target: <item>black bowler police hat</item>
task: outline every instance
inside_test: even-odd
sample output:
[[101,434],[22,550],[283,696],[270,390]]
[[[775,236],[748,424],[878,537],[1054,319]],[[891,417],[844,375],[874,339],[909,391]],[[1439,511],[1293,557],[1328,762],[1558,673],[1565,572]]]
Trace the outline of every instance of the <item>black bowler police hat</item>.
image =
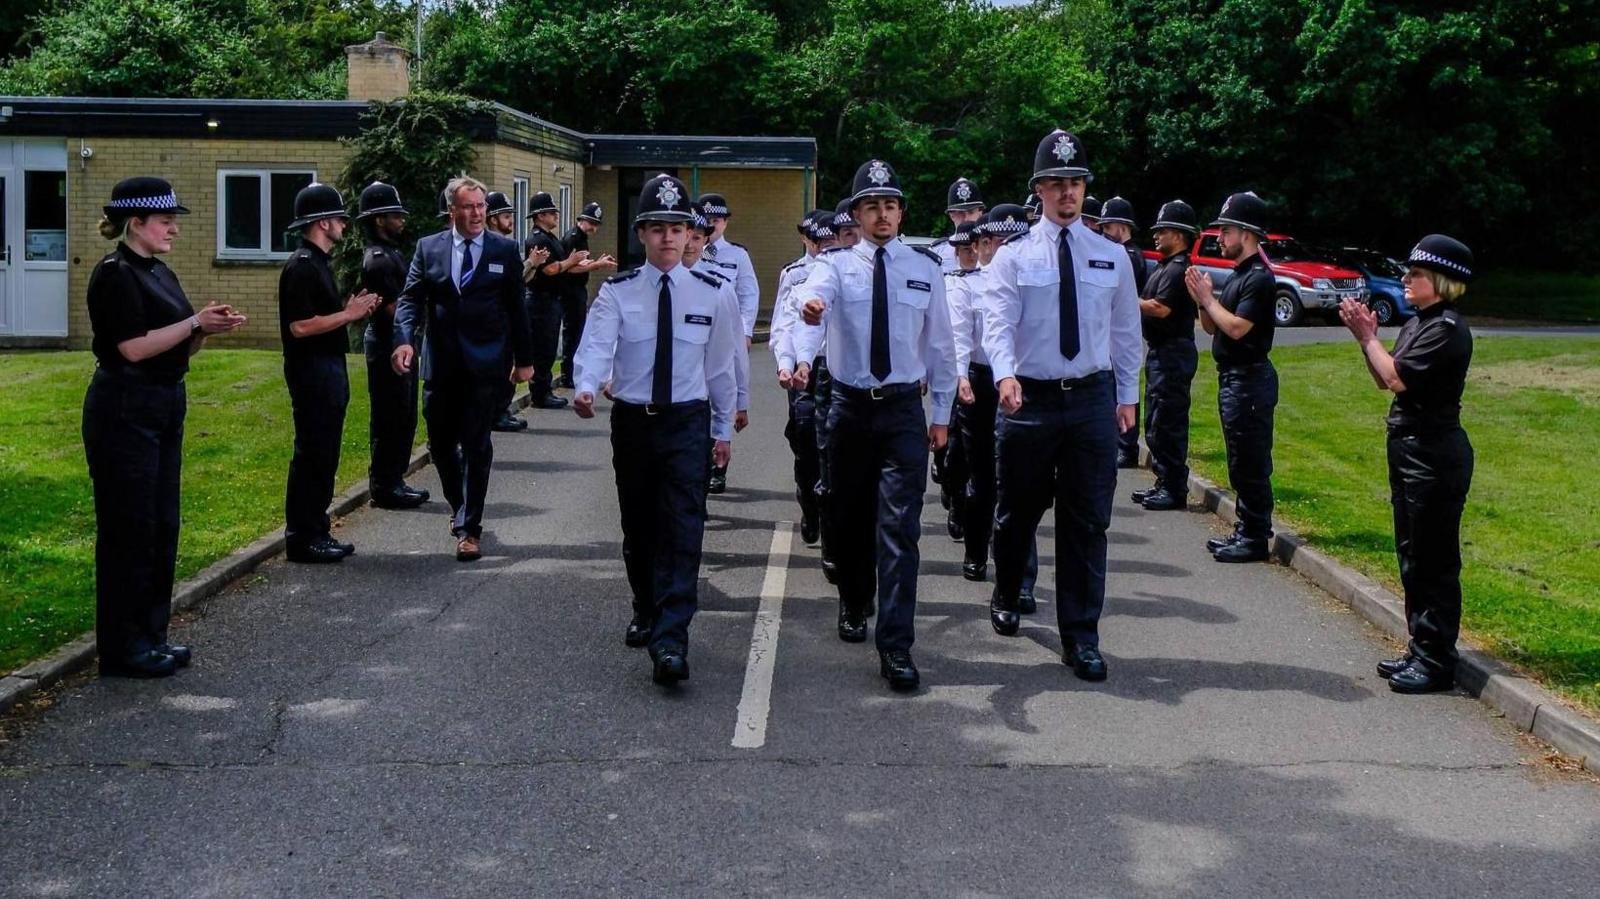
[[948,243],[953,246],[963,246],[971,244],[975,237],[979,224],[971,221],[960,223],[948,239]]
[[1229,225],[1243,228],[1254,232],[1264,237],[1267,232],[1267,211],[1265,202],[1252,191],[1231,194],[1225,201],[1216,219],[1211,223],[1210,227]]
[[857,203],[869,197],[884,197],[903,198],[899,180],[892,167],[881,159],[871,159],[860,166],[854,176],[850,201],[852,210]]
[[1135,226],[1133,207],[1129,201],[1119,196],[1115,196],[1104,203],[1099,219],[1102,225],[1109,223],[1123,223],[1131,227]]
[[831,224],[836,229],[860,227],[854,219],[851,212],[852,206],[850,198],[846,198],[839,201],[835,208],[835,214]]
[[599,203],[591,202],[586,204],[578,217],[581,220],[586,220],[598,225],[602,223],[603,211]]
[[1081,218],[1092,220],[1098,224],[1102,211],[1102,205],[1101,201],[1091,195],[1087,195],[1084,200],[1080,212]]
[[1163,204],[1160,208],[1152,230],[1169,229],[1184,231],[1192,235],[1198,234],[1198,217],[1194,209],[1183,200],[1174,200]]
[[1042,201],[1040,197],[1036,194],[1029,194],[1022,205],[1028,210],[1030,221],[1038,219],[1042,212]]
[[977,234],[994,236],[1020,234],[1029,230],[1029,225],[1027,208],[1016,204],[1000,204],[989,211],[977,229]]
[[511,199],[504,192],[494,191],[488,194],[486,198],[486,215],[494,215],[504,213],[513,213],[517,210]]
[[158,177],[138,176],[121,180],[113,187],[110,202],[102,209],[107,217],[119,216],[169,214],[188,214],[190,210],[178,203],[174,190],[169,182]]
[[818,222],[831,223],[833,215],[831,211],[819,209],[813,209],[804,216],[797,225],[797,229],[800,234],[808,237],[812,235],[812,230]]
[[[641,190],[635,224],[647,222],[692,222],[696,213],[689,200],[687,187],[679,178],[665,174],[660,174],[646,182]],[[699,213],[708,218],[703,207]]]
[[837,236],[832,224],[836,214],[830,210],[822,209],[815,209],[808,218],[809,224],[809,230],[808,235],[814,240],[832,239]]
[[529,200],[528,210],[525,217],[530,217],[547,212],[560,212],[551,194],[544,191],[540,191],[533,194]]
[[708,218],[715,217],[731,217],[731,212],[727,202],[723,195],[715,193],[706,193],[701,195],[697,203],[703,215]]
[[966,177],[960,177],[947,188],[947,211],[964,211],[974,209],[983,208],[985,204],[976,184]]
[[358,200],[358,208],[357,221],[379,215],[393,213],[406,214],[406,209],[401,203],[397,189],[393,186],[380,181],[374,181],[362,190]]
[[1438,272],[1463,283],[1469,283],[1473,278],[1475,266],[1474,256],[1468,247],[1456,239],[1440,234],[1432,234],[1422,238],[1412,250],[1407,260],[1407,265]]
[[321,182],[313,182],[300,190],[295,197],[293,208],[295,219],[289,223],[288,230],[299,229],[315,221],[331,218],[349,218],[345,203],[338,190],[332,186]]
[[1034,173],[1030,181],[1030,186],[1045,178],[1071,178],[1076,177],[1093,178],[1087,166],[1087,157],[1082,143],[1075,135],[1057,128],[1044,138],[1037,147],[1034,160]]

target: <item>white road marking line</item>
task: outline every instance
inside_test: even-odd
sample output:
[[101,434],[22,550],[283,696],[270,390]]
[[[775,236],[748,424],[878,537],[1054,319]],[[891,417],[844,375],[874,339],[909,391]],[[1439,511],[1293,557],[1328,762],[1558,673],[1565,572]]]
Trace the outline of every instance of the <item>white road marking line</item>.
[[761,591],[760,604],[754,622],[750,649],[732,744],[734,748],[757,749],[765,743],[779,631],[793,535],[793,523],[779,521],[774,527],[768,563]]

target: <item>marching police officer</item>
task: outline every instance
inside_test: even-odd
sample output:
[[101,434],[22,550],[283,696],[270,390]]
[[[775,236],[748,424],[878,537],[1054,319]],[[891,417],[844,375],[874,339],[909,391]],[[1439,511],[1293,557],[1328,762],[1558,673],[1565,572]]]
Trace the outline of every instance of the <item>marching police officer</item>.
[[655,683],[669,685],[688,678],[688,627],[695,612],[706,509],[707,472],[712,459],[725,464],[731,452],[736,355],[743,352],[741,321],[734,291],[723,281],[681,265],[687,228],[693,217],[686,187],[674,176],[660,174],[643,185],[634,229],[647,255],[643,267],[609,278],[599,291],[576,356],[574,410],[583,418],[593,417],[595,396],[602,379],[610,377],[612,441],[622,527],[624,561],[634,600],[634,613],[624,638],[628,646],[649,646]]
[[961,221],[946,243],[954,259],[954,267],[945,271],[946,300],[951,314],[958,383],[949,440],[943,452],[934,455],[934,480],[941,487],[941,501],[947,513],[947,532],[953,540],[960,541],[965,539],[966,505],[972,474],[962,434],[964,411],[973,398],[967,375],[974,342],[981,333],[981,326],[974,331],[972,325],[975,320],[981,321],[981,312],[972,304],[970,276],[977,272],[976,231],[984,216],[980,212],[978,221]]
[[[487,194],[485,220],[487,230],[514,240],[516,207],[506,193],[498,191],[492,191]],[[502,389],[505,396],[505,407],[492,427],[495,432],[518,432],[528,428],[528,421],[517,415],[513,401],[516,386],[508,379]]]
[[360,193],[356,220],[364,225],[367,242],[362,256],[361,287],[379,298],[379,304],[370,317],[364,338],[370,413],[369,440],[370,453],[369,484],[373,504],[381,508],[402,509],[419,507],[429,499],[429,491],[406,486],[404,478],[415,439],[417,423],[417,380],[414,373],[396,374],[389,361],[393,340],[393,320],[396,300],[404,284],[408,264],[398,245],[408,216],[394,186],[375,180]]
[[[827,345],[825,329],[805,322],[801,318],[796,329],[815,328],[811,342],[816,344],[815,356],[809,364],[808,377],[802,380],[801,387],[812,393],[818,450],[818,486],[820,529],[820,566],[828,583],[837,585],[838,577],[833,555],[835,541],[829,503],[832,482],[829,455],[830,412],[832,399],[832,380],[826,360]],[[860,227],[852,215],[850,198],[846,197],[836,204],[831,224],[836,236],[835,248],[850,248],[860,242]],[[869,598],[866,615],[871,618],[876,612],[875,600]],[[796,357],[796,370],[808,364],[805,359]],[[799,298],[792,296],[788,304],[796,307]],[[803,341],[795,339],[796,348]]]
[[1104,602],[1108,528],[1116,479],[1117,433],[1132,426],[1141,352],[1137,292],[1128,256],[1091,232],[1080,220],[1084,191],[1091,174],[1083,145],[1075,135],[1057,129],[1039,142],[1031,184],[1042,201],[1042,218],[1025,236],[1000,247],[988,269],[984,347],[989,356],[1003,414],[997,425],[997,523],[995,537],[996,585],[991,602],[991,624],[1002,636],[1018,633],[1018,594],[1032,539],[1052,493],[1055,499],[1057,536],[1057,610],[1064,660],[1082,680],[1104,680],[1107,666],[1099,650],[1098,622]]
[[[893,168],[876,158],[860,165],[853,182],[852,211],[866,239],[855,246],[823,253],[798,294],[807,323],[825,324],[832,388],[828,449],[832,481],[829,502],[840,596],[839,636],[847,642],[864,642],[866,609],[873,595],[877,594],[876,640],[882,675],[894,690],[914,690],[921,679],[912,658],[922,500],[927,478],[928,451],[945,445],[956,382],[953,338],[939,259],[932,251],[907,245],[898,238],[905,199]],[[816,337],[803,332],[797,354],[801,360],[815,355]],[[926,378],[932,406],[932,424],[925,425],[920,393]],[[809,373],[803,362],[796,376],[803,386]]]
[[1340,316],[1362,348],[1364,362],[1378,387],[1395,393],[1387,420],[1387,453],[1396,543],[1410,641],[1405,655],[1376,666],[1395,692],[1411,694],[1447,690],[1454,686],[1462,599],[1460,583],[1460,520],[1473,473],[1474,451],[1460,423],[1460,402],[1474,344],[1466,322],[1456,306],[1477,268],[1471,250],[1452,237],[1436,234],[1424,237],[1411,252],[1403,282],[1407,301],[1418,313],[1401,327],[1391,355],[1378,340],[1376,315],[1358,300],[1343,301]]
[[1030,193],[1022,205],[1026,210],[1027,221],[1030,226],[1038,221],[1041,215],[1041,202],[1037,194]]
[[[1137,296],[1144,297],[1147,278],[1143,252],[1132,236],[1135,225],[1133,208],[1130,202],[1120,196],[1115,196],[1104,203],[1100,218],[1102,236],[1124,247],[1129,257],[1134,273]],[[1120,434],[1118,440],[1119,450],[1117,464],[1119,468],[1138,468],[1139,406],[1136,402],[1134,425]]]
[[180,524],[180,479],[186,398],[184,382],[191,360],[209,335],[235,330],[247,319],[227,305],[209,304],[196,314],[172,270],[155,257],[170,252],[179,230],[176,216],[187,214],[167,180],[142,176],[116,183],[98,228],[103,238],[119,240],[116,248],[97,263],[88,278],[87,301],[96,367],[83,404],[82,432],[93,493],[96,522],[95,564],[96,636],[100,673],[106,676],[165,677],[191,662],[191,648],[169,642],[168,629]]
[[1162,259],[1145,284],[1140,303],[1143,333],[1147,344],[1145,408],[1146,441],[1150,450],[1155,483],[1151,489],[1135,491],[1132,499],[1150,511],[1177,510],[1187,508],[1187,457],[1191,384],[1197,368],[1197,351],[1194,339],[1196,309],[1185,284],[1192,244],[1198,232],[1198,220],[1193,208],[1180,199],[1163,204],[1153,227],[1155,246]]
[[[952,225],[957,227],[963,223],[970,222],[976,224],[984,215],[986,206],[976,184],[966,177],[960,177],[950,184],[947,190],[947,202],[946,213]],[[935,242],[931,247],[940,256],[945,274],[951,274],[959,268],[954,247],[949,237]],[[970,247],[970,236],[967,243]]]
[[[576,347],[580,344],[588,306],[588,281],[590,271],[616,269],[616,261],[607,253],[575,267],[562,277],[562,332],[561,337],[562,371],[554,386],[570,389],[574,386],[572,372]],[[591,202],[585,205],[575,224],[562,238],[562,243],[569,255],[590,252],[589,239],[598,231],[603,219],[603,211],[599,203]]]
[[349,218],[342,196],[330,185],[314,182],[297,193],[290,230],[301,230],[301,243],[282,268],[278,293],[285,376],[291,398],[295,436],[286,489],[286,554],[289,561],[309,563],[338,562],[355,551],[353,545],[332,539],[328,509],[333,496],[349,390],[345,356],[349,346],[346,327],[368,316],[381,299],[365,288],[341,301],[329,255],[343,235]]
[[1201,327],[1213,337],[1212,353],[1218,369],[1218,401],[1231,488],[1236,492],[1238,520],[1230,537],[1208,540],[1208,547],[1218,562],[1251,562],[1267,560],[1271,538],[1273,418],[1278,399],[1278,376],[1269,358],[1275,331],[1274,280],[1260,246],[1267,233],[1266,205],[1253,191],[1230,195],[1211,227],[1220,227],[1220,253],[1236,264],[1219,297],[1208,273],[1192,266],[1185,275],[1186,287],[1198,306]]
[[[730,285],[731,281],[721,270],[704,257],[704,251],[709,242],[712,230],[708,221],[691,205],[692,218],[687,233],[681,261],[683,265],[693,271],[702,272]],[[738,354],[735,367],[736,393],[734,432],[741,433],[748,426],[749,384],[749,356],[748,352]]]
[[793,454],[797,502],[801,511],[801,533],[803,542],[814,546],[820,539],[820,500],[817,489],[820,478],[815,408],[815,381],[810,382],[805,390],[793,386],[793,372],[797,366],[794,333],[797,328],[814,328],[800,321],[792,301],[793,291],[803,284],[820,253],[834,244],[833,211],[817,209],[809,213],[798,226],[806,252],[781,272],[773,309],[770,342],[776,361],[778,383],[787,393],[789,415],[784,434]]
[[[747,353],[752,340],[759,307],[759,283],[747,248],[726,238],[726,229],[732,212],[724,196],[717,193],[704,193],[697,202],[700,213],[712,227],[712,235],[705,249],[707,259],[733,281],[740,309]],[[713,494],[721,494],[726,490],[727,471],[725,465],[714,465],[708,483],[708,491]]]

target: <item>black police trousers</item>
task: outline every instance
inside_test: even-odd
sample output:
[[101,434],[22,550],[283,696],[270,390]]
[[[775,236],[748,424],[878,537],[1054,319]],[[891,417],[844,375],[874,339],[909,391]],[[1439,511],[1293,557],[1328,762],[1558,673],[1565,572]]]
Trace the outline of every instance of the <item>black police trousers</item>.
[[820,520],[820,557],[831,562],[833,558],[832,548],[834,544],[833,525],[827,508],[831,492],[831,479],[829,457],[829,437],[831,430],[832,380],[825,356],[819,355],[813,361],[808,383],[813,396],[815,430],[818,454],[818,478],[815,490],[819,500]]
[[451,534],[481,537],[483,512],[493,460],[492,427],[505,408],[504,378],[476,378],[463,373],[449,378],[429,380],[423,383],[422,413],[428,429],[428,447],[441,482],[441,489],[452,512]]
[[534,372],[529,382],[529,395],[536,403],[552,394],[553,368],[556,360],[560,335],[562,309],[560,294],[553,292],[537,292],[530,290],[525,295],[526,309],[532,335],[532,348]]
[[136,372],[117,372],[97,368],[85,395],[82,429],[96,512],[96,646],[102,659],[126,659],[166,644],[180,523],[180,476],[186,397],[183,382],[161,383]]
[[1459,426],[1440,431],[1389,429],[1387,453],[1397,553],[1412,655],[1430,670],[1453,672],[1458,657],[1456,646],[1462,610],[1460,535],[1460,522],[1473,471],[1474,453],[1466,434]]
[[403,375],[393,372],[390,355],[393,340],[386,334],[378,334],[370,323],[364,339],[370,412],[369,439],[370,456],[369,485],[373,493],[386,493],[402,488],[415,441],[418,418],[418,380],[415,369]]
[[789,414],[784,434],[794,456],[793,471],[797,497],[803,516],[810,518],[817,515],[819,500],[817,489],[820,477],[815,398],[811,390],[790,389],[787,393]]
[[1098,624],[1104,604],[1108,530],[1117,475],[1116,456],[1118,451],[1114,380],[1106,371],[1079,380],[1065,390],[1059,382],[1022,379],[1023,405],[1014,415],[999,415],[996,428],[997,508],[994,547],[997,598],[1014,610],[1039,522],[1054,497],[1056,508],[1057,604],[1058,624],[1064,648],[1076,643],[1098,645]]
[[342,442],[344,419],[349,400],[349,385],[345,357],[341,354],[315,354],[285,357],[284,371],[289,390],[295,431],[293,453],[288,471],[285,506],[286,542],[295,546],[305,546],[330,532],[329,506],[333,498]]
[[956,417],[961,407],[960,401],[952,401],[952,424],[945,447],[933,453],[933,480],[941,486],[941,500],[957,514],[958,520],[964,520],[964,507],[970,473],[967,455],[964,450],[962,435]]
[[1237,532],[1247,539],[1268,540],[1272,535],[1271,513],[1273,504],[1271,481],[1274,412],[1278,401],[1278,377],[1270,360],[1248,365],[1222,368],[1218,373],[1219,385],[1218,404],[1226,452],[1230,486],[1235,491],[1238,519]]
[[586,286],[569,286],[561,295],[561,349],[562,373],[570,377],[574,370],[574,355],[580,343],[587,319],[588,295]]
[[1151,454],[1156,483],[1180,498],[1187,495],[1189,470],[1187,463],[1192,382],[1197,369],[1198,353],[1193,337],[1175,337],[1149,344],[1146,363],[1145,418],[1145,440]]
[[909,650],[913,644],[921,516],[928,475],[928,440],[919,384],[895,385],[887,389],[897,391],[882,399],[872,399],[869,392],[834,382],[829,413],[828,462],[831,481],[827,511],[833,524],[833,553],[841,602],[850,609],[864,610],[875,592],[877,599],[876,645],[880,651]]
[[687,650],[689,625],[697,609],[698,581],[707,508],[707,484],[712,443],[709,404],[703,400],[658,407],[616,402],[611,411],[611,440],[623,538],[623,557],[636,615],[654,623],[648,647],[652,653],[669,648]]
[[[998,411],[998,392],[994,382],[992,368],[973,362],[969,367],[969,377],[975,397],[971,405],[956,405],[956,419],[969,472],[963,508],[965,533],[965,561],[980,564],[987,564],[996,507],[996,467],[995,440]],[[1021,586],[1031,592],[1036,584],[1038,563],[1036,541],[1030,551]]]

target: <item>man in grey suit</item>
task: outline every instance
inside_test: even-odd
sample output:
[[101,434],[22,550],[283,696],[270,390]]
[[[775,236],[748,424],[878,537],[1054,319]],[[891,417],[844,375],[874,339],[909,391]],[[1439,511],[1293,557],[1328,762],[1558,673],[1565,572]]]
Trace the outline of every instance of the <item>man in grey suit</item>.
[[504,405],[503,384],[508,377],[518,383],[527,381],[533,374],[531,335],[523,301],[522,258],[516,242],[486,230],[486,186],[466,176],[453,179],[447,187],[451,228],[419,240],[397,303],[391,361],[397,373],[408,373],[417,358],[416,342],[421,335],[420,373],[423,384],[423,411],[431,454],[452,513],[451,532],[457,540],[456,557],[461,562],[479,559],[483,509],[493,457],[491,429]]

